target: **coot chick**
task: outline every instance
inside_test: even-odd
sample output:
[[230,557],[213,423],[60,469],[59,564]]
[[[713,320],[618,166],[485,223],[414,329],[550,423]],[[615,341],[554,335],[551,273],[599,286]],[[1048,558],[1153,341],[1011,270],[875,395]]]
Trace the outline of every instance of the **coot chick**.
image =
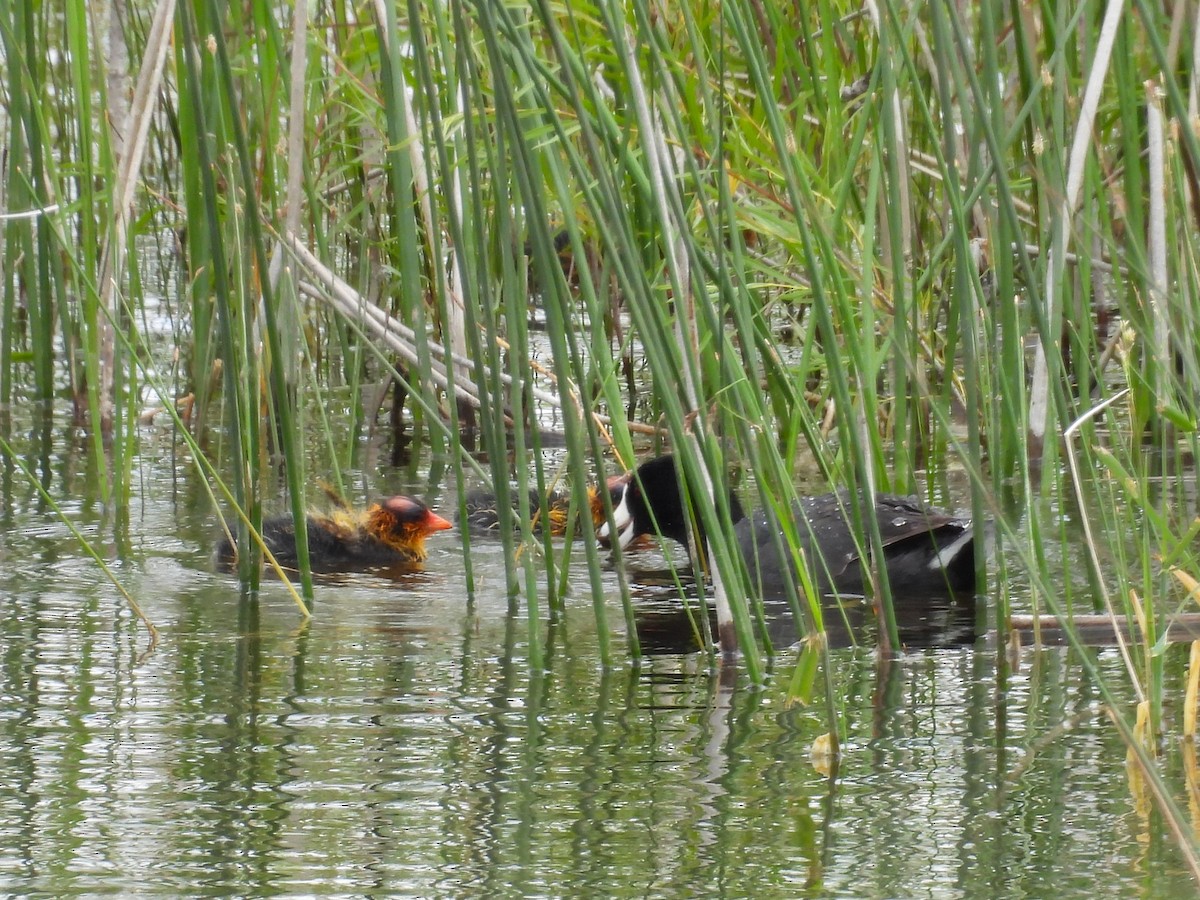
[[[893,593],[906,595],[974,593],[976,545],[971,521],[923,504],[919,499],[888,494],[862,494],[857,497],[863,522],[875,516],[882,540],[883,561]],[[862,560],[854,534],[851,506],[856,497],[845,489],[832,493],[799,499],[792,509],[795,530],[820,593],[862,593],[864,589]],[[621,478],[611,489],[618,543],[625,549],[640,535],[657,533],[687,545],[687,515],[679,490],[674,457],[666,455],[650,460]],[[768,511],[762,510],[747,519],[736,497],[731,494],[729,499],[736,540],[752,579],[766,599],[786,596],[788,582],[799,585],[790,553],[781,559],[776,538],[783,531]],[[612,542],[607,522],[598,532],[602,544]],[[869,539],[864,533],[860,543],[869,550]]]
[[[306,524],[311,568],[318,571],[334,571],[423,561],[426,557],[425,539],[434,532],[451,528],[451,523],[435,513],[421,501],[405,495],[396,495],[372,504],[363,512],[340,507],[327,515],[308,514]],[[264,543],[282,566],[297,566],[294,524],[289,514],[263,520],[261,532]],[[227,565],[236,561],[236,549],[227,536],[218,546],[217,561]]]
[[[459,519],[460,527],[464,526],[473,532],[497,532],[500,527],[499,499],[495,493],[487,490],[475,490],[468,493],[464,501],[465,517],[460,510]],[[555,489],[546,496],[546,515],[551,535],[563,536],[567,529],[571,499],[569,492]],[[542,533],[543,520],[540,496],[536,488],[528,488],[528,500],[530,512],[533,517],[533,529],[536,534]],[[597,489],[589,486],[588,490],[589,512],[597,527],[604,520],[603,501]],[[516,491],[510,493],[514,523],[518,521],[519,511]]]

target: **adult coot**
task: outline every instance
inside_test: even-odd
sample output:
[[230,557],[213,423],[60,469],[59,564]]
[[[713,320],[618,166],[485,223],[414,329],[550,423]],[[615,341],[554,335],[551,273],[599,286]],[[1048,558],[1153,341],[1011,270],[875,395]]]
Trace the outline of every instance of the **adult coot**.
[[[976,541],[970,520],[921,503],[917,498],[878,493],[854,495],[846,489],[831,493],[798,499],[791,510],[797,540],[808,561],[819,593],[862,593],[864,589],[862,549],[870,546],[866,533],[855,537],[853,503],[860,503],[859,520],[865,524],[874,516],[882,538],[882,559],[892,591],[901,595],[974,593]],[[618,544],[624,549],[640,536],[657,533],[687,546],[687,513],[680,492],[674,456],[666,455],[650,460],[610,484]],[[729,503],[736,541],[753,580],[765,598],[785,597],[788,583],[798,584],[791,552],[779,553],[784,528],[767,509],[746,517],[736,497],[730,494]],[[602,544],[613,542],[607,522],[598,532]]]

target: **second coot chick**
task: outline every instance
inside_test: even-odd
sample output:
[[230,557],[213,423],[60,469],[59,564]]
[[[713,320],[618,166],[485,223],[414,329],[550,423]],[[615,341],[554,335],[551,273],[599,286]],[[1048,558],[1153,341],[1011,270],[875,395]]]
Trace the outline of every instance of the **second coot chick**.
[[[405,495],[396,495],[372,504],[364,511],[338,509],[329,514],[309,514],[306,523],[311,568],[318,571],[337,571],[424,561],[427,555],[425,539],[435,532],[451,528],[451,523],[435,513],[421,501]],[[264,519],[261,531],[264,543],[281,566],[297,566],[294,523],[290,514]],[[227,537],[219,545],[217,555],[220,562],[230,565],[236,558],[236,549]]]
[[[485,490],[476,490],[469,492],[464,501],[465,517],[460,514],[459,521],[460,526],[464,525],[473,532],[496,532],[500,527],[499,499],[495,493]],[[545,513],[549,523],[550,533],[555,536],[565,535],[568,526],[571,497],[569,492],[555,489],[549,492],[546,498]],[[528,493],[529,510],[533,518],[533,532],[540,534],[543,526],[540,496],[536,488],[529,488]],[[603,500],[595,487],[588,487],[589,513],[596,527],[604,520]],[[515,488],[511,493],[513,524],[518,522],[519,513]]]
[[[882,538],[883,559],[892,591],[904,595],[973,593],[975,586],[975,541],[971,521],[926,505],[912,497],[865,493],[857,496],[863,521],[874,515]],[[795,529],[820,592],[863,593],[864,587],[862,562],[852,525],[854,494],[842,491],[801,499],[791,508]],[[687,514],[680,494],[674,457],[667,455],[648,461],[618,481],[611,489],[618,543],[625,549],[640,535],[657,533],[687,545]],[[781,559],[776,538],[783,530],[765,509],[746,519],[736,496],[729,496],[735,537],[752,579],[765,598],[785,597],[788,583],[799,585],[790,555]],[[600,531],[601,542],[612,542],[607,523]],[[860,542],[865,548],[870,542],[864,534]]]

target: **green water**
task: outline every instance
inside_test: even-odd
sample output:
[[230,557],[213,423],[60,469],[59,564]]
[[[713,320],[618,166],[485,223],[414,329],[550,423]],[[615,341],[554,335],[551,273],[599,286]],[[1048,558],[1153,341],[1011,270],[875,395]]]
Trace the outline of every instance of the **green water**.
[[[237,583],[208,564],[216,526],[191,469],[150,434],[134,480],[136,496],[126,528],[104,516],[89,474],[66,452],[26,459],[67,514],[96,544],[163,635],[157,650],[142,659],[146,637],[117,593],[21,475],[5,462],[0,545],[0,894],[205,896],[1007,897],[1190,896],[1194,890],[1158,815],[1135,802],[1120,743],[1092,689],[1063,649],[1028,653],[1004,696],[997,695],[992,646],[916,651],[883,666],[869,649],[837,651],[838,689],[850,738],[836,778],[813,766],[811,744],[827,727],[820,709],[787,708],[781,697],[794,655],[784,652],[766,689],[751,689],[737,671],[714,673],[698,653],[672,653],[602,668],[582,553],[577,556],[564,621],[546,627],[544,670],[529,671],[525,618],[511,613],[499,543],[475,544],[471,557],[479,584],[469,599],[458,533],[435,535],[425,572],[398,582],[363,576],[318,584],[315,617],[305,626],[279,583],[267,583],[256,603],[240,598]],[[418,467],[405,474],[382,468],[360,475],[378,491],[411,490],[448,512],[450,504]],[[616,574],[608,570],[610,625],[624,646]],[[1123,683],[1116,653],[1098,650],[1102,667]],[[1168,671],[1181,671],[1183,649],[1172,648]],[[1168,746],[1168,768],[1178,773],[1177,748]],[[645,607],[672,603],[658,592]],[[49,446],[72,445],[58,433]]]

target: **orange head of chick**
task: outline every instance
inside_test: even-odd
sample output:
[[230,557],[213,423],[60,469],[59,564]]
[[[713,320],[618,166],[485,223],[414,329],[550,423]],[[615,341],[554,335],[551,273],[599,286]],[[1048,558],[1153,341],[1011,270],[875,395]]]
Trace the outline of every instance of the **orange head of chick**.
[[414,498],[403,495],[396,495],[371,505],[362,516],[361,528],[375,539],[391,548],[401,555],[414,561],[424,560],[427,555],[425,544],[426,537],[435,532],[452,528],[452,523],[438,515],[422,502]]

